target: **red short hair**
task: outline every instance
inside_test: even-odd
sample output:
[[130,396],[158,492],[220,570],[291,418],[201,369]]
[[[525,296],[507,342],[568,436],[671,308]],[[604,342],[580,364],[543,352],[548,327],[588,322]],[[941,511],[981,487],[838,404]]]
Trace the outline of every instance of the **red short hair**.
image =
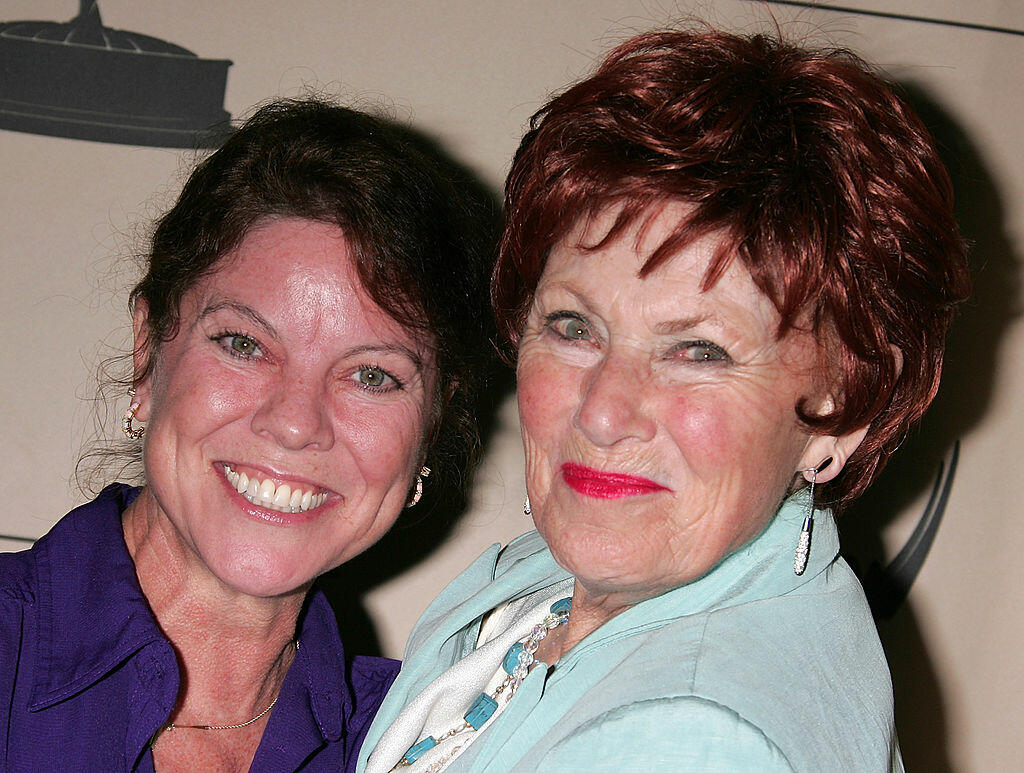
[[912,423],[919,420],[938,388],[946,332],[956,305],[969,294],[965,249],[952,213],[952,185],[926,128],[906,104],[854,54],[844,50],[810,50],[763,35],[744,37],[713,30],[653,32],[638,36],[612,51],[594,75],[555,97],[535,114],[516,154],[506,185],[506,225],[492,282],[492,297],[502,333],[515,345],[550,249],[578,222],[617,202],[623,205],[614,227],[595,248],[607,244],[658,201],[681,200],[694,205],[675,231],[653,254],[641,271],[646,274],[692,240],[712,232],[723,235],[722,248],[703,281],[710,288],[731,260],[737,257],[781,313],[780,336],[796,325],[812,327],[837,383],[838,404],[827,414],[813,415],[796,405],[797,414],[815,432],[839,435],[870,424],[870,431],[841,476],[822,489],[827,501],[840,506],[856,497],[877,475]]

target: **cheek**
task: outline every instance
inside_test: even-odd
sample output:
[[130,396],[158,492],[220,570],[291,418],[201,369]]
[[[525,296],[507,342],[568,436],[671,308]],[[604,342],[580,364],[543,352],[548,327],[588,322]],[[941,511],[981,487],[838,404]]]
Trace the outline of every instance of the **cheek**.
[[694,466],[716,468],[733,463],[746,439],[744,429],[749,426],[750,422],[714,400],[712,395],[693,394],[669,399],[664,409],[667,428],[684,454],[689,458]]
[[546,367],[538,363],[539,358],[534,357],[527,361],[522,361],[517,371],[517,394],[520,419],[524,437],[528,444],[546,445],[549,440],[569,431],[578,401],[579,390],[571,371],[563,367]]
[[368,481],[391,483],[396,480],[404,481],[416,461],[422,445],[425,429],[425,411],[397,410],[392,405],[389,410],[374,410],[363,405],[339,409],[341,413],[351,418],[342,421],[336,432],[336,442],[345,445],[356,460]]
[[[169,420],[182,429],[189,427],[208,430],[214,427],[252,413],[265,389],[265,385],[255,378],[213,367],[207,361],[183,359],[175,364],[174,369],[155,374],[152,398],[153,417],[157,422]],[[205,374],[200,378],[193,374]]]
[[739,470],[765,464],[770,460],[779,463],[791,452],[790,446],[798,445],[801,436],[798,431],[795,413],[788,405],[773,399],[750,399],[742,395],[728,395],[720,388],[695,392],[669,400],[664,408],[668,428],[676,443],[695,467],[704,467],[710,470],[728,468]]

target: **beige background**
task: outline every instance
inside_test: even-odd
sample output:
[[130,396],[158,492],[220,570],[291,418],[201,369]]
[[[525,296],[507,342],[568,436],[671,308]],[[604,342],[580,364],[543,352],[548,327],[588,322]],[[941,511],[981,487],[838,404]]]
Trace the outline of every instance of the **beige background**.
[[[910,771],[1014,771],[1024,769],[1018,737],[1024,725],[1024,613],[1019,602],[1024,581],[1024,527],[1015,467],[1024,455],[1023,326],[1017,316],[1024,233],[1024,107],[1021,90],[1024,36],[819,10],[810,11],[775,5],[772,12],[791,36],[848,44],[908,85],[944,145],[958,183],[964,227],[973,244],[978,290],[951,343],[947,382],[922,434],[907,441],[902,460],[845,524],[852,550],[863,560],[888,560],[898,551],[921,511],[938,464],[956,437],[963,441],[960,465],[945,521],[906,605],[879,626],[892,664],[901,737]],[[743,31],[769,23],[765,5],[739,0],[661,2],[653,0],[358,2],[223,0],[217,2],[100,0],[105,25],[161,37],[206,57],[232,59],[225,106],[234,116],[272,95],[294,96],[313,86],[358,106],[379,108],[431,136],[496,192],[529,114],[551,93],[586,73],[600,53],[629,34],[692,14]],[[96,364],[106,352],[97,342],[120,347],[127,334],[125,296],[135,271],[123,258],[136,248],[148,222],[172,200],[192,158],[179,151],[111,145],[0,131],[3,281],[0,285],[0,425],[6,430],[0,450],[8,503],[0,520],[0,533],[35,538],[82,498],[70,477],[81,444],[90,434]],[[415,548],[424,559],[403,572],[375,571],[379,558],[356,564],[335,580],[335,594],[348,599],[339,609],[357,625],[366,610],[385,654],[400,656],[405,636],[426,602],[482,548],[524,532],[522,467],[514,403],[502,402],[467,513],[455,524],[452,513],[436,512],[435,544]],[[1024,30],[1024,1],[1012,0],[844,0],[842,5]],[[0,4],[0,21],[27,19],[66,20],[78,13],[75,0],[14,0]],[[0,549],[18,549],[19,542],[0,540]]]

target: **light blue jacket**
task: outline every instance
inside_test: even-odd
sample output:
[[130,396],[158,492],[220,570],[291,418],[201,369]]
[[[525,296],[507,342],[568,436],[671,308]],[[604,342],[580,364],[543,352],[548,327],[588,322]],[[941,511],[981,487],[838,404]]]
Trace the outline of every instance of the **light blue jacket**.
[[[794,574],[792,560],[806,505],[803,493],[792,496],[762,534],[697,581],[638,604],[610,620],[565,654],[551,671],[541,664],[530,673],[502,715],[446,770],[454,771],[727,771],[843,773],[903,771],[894,728],[891,684],[888,669],[861,586],[839,553],[838,534],[831,514],[817,513],[808,567],[800,578]],[[515,540],[502,550],[495,544],[449,585],[424,613],[411,635],[401,671],[365,739],[356,769],[363,772],[368,754],[405,704],[441,673],[474,648],[482,616],[499,604],[566,579],[536,531]]]

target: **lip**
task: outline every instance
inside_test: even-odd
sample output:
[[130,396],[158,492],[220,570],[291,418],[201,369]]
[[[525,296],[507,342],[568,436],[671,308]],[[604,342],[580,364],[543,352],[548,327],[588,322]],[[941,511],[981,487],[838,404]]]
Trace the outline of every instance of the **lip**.
[[564,463],[561,468],[562,477],[573,490],[586,496],[601,499],[614,499],[641,496],[667,490],[666,487],[649,479],[632,475],[599,470],[574,463]]
[[279,525],[298,525],[317,520],[322,516],[337,497],[337,494],[303,478],[284,475],[261,466],[245,465],[237,462],[237,467],[259,472],[265,478],[278,483],[301,484],[312,490],[326,494],[325,501],[317,507],[301,512],[289,513],[260,506],[251,502],[240,494],[226,477],[224,468],[225,464],[236,470],[236,463],[226,461],[215,463],[217,475],[230,497],[241,510],[253,519]]

